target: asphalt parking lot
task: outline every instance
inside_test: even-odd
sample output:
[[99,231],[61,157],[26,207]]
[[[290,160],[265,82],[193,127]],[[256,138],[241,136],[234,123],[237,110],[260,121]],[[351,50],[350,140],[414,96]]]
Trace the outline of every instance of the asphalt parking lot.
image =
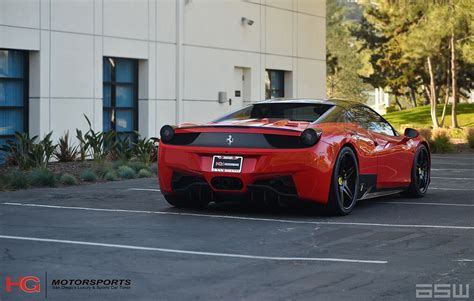
[[[50,300],[174,300],[191,299],[214,300],[231,299],[270,300],[415,300],[416,284],[470,284],[470,297],[474,295],[474,154],[433,155],[432,181],[427,197],[420,199],[409,199],[397,196],[361,201],[349,217],[331,217],[295,208],[287,212],[269,213],[251,206],[233,204],[215,205],[201,211],[181,210],[170,207],[161,196],[155,179],[134,180],[56,189],[35,189],[24,191],[0,193],[0,300],[44,300],[46,296]],[[130,279],[130,285],[91,289],[86,286],[52,286],[50,281],[59,279]],[[40,293],[24,293],[14,287],[10,293],[5,292],[5,278],[10,277],[14,280],[27,275],[40,277],[41,289]]]

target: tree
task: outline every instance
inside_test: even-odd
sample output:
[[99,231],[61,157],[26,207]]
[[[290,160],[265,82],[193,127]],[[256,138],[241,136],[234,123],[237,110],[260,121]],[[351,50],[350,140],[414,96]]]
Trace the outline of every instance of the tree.
[[[459,127],[457,119],[458,86],[459,72],[458,65],[465,63],[466,69],[470,71],[464,76],[470,77],[472,83],[472,66],[474,53],[472,51],[474,41],[473,37],[474,31],[474,26],[473,22],[474,14],[474,3],[470,1],[449,0],[449,5],[450,23],[449,21],[450,37],[451,63],[451,72],[452,104],[452,127]],[[464,54],[464,57],[458,55],[458,53]],[[465,62],[461,62],[464,58]]]
[[422,83],[416,71],[422,68],[420,60],[408,60],[403,57],[403,53],[398,40],[400,35],[406,30],[407,26],[414,22],[417,16],[413,16],[409,14],[400,14],[389,5],[383,2],[376,6],[368,2],[363,4],[364,10],[364,15],[361,23],[351,32],[357,40],[358,53],[365,65],[359,71],[360,76],[368,83],[376,88],[381,87],[398,97],[403,95],[411,100],[412,106],[417,107],[416,96],[419,87]]
[[[396,95],[408,94],[416,106],[415,95],[421,86],[431,106],[431,115],[434,127],[443,126],[447,103],[450,97],[453,103],[452,108],[452,125],[457,128],[456,105],[461,91],[470,90],[473,78],[474,49],[473,44],[474,20],[474,1],[448,0],[418,1],[399,1],[367,0],[363,2],[364,12],[364,19],[353,33],[358,42],[358,52],[364,63],[360,73],[364,80],[375,87],[383,87]],[[444,108],[441,122],[439,122],[436,113],[436,106],[444,94]]]
[[348,9],[340,5],[338,1],[328,1],[327,6],[326,30],[327,74],[326,84],[328,98],[344,98],[363,102],[366,98],[365,93],[369,88],[358,75],[361,64],[356,53],[356,49],[354,43],[354,38],[351,36],[350,29],[353,24],[345,18],[348,13]]

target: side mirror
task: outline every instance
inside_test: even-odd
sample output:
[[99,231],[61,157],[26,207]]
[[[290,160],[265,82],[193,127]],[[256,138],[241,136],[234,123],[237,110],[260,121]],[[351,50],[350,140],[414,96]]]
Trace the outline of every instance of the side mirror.
[[404,132],[404,136],[411,139],[414,138],[418,137],[419,136],[419,132],[415,129],[411,128],[406,128]]

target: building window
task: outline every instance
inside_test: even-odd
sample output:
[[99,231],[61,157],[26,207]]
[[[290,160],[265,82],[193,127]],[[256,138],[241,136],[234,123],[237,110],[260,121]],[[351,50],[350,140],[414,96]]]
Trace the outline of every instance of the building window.
[[5,144],[7,140],[13,139],[16,131],[22,133],[28,131],[28,52],[23,51],[0,49],[0,145]]
[[265,81],[265,95],[266,99],[284,97],[285,95],[284,87],[285,85],[284,80],[285,76],[285,72],[280,70],[266,70]]
[[133,139],[138,128],[138,61],[131,59],[126,59],[105,57],[103,60],[103,131],[115,130],[119,138],[124,138],[127,136]]

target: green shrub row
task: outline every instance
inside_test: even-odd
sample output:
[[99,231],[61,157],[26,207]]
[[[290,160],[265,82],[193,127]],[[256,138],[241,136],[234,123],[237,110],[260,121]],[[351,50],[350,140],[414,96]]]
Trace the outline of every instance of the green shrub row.
[[437,153],[444,153],[451,152],[455,150],[455,146],[452,142],[452,139],[459,140],[466,140],[470,148],[474,148],[474,127],[469,128],[461,129],[453,129],[439,128],[435,129],[427,128],[422,128],[418,129],[419,133],[429,142],[430,146],[432,152]]
[[466,138],[468,143],[470,147],[470,148],[474,148],[474,128],[470,128],[466,130]]
[[423,128],[418,130],[421,136],[423,136],[428,142],[433,153],[447,153],[451,152],[455,150],[455,146],[450,139],[454,139],[453,133],[457,133],[455,137],[465,137],[470,147],[474,149],[474,128],[467,128],[464,132],[458,128],[456,132],[454,129],[448,130],[443,128],[431,129]]
[[122,136],[115,131],[101,132],[97,132],[93,130],[89,119],[84,115],[90,129],[84,133],[80,130],[76,129],[76,135],[77,143],[72,143],[69,136],[69,132],[67,132],[60,138],[58,143],[54,144],[51,139],[52,131],[41,140],[39,140],[38,136],[30,137],[25,133],[16,133],[14,139],[9,141],[4,145],[0,147],[0,152],[7,164],[17,166],[22,170],[28,170],[36,168],[45,168],[50,160],[54,157],[57,161],[62,162],[91,159],[98,162],[106,161],[106,159],[113,161],[126,161],[135,158],[146,166],[148,166],[157,159],[157,139],[140,137],[137,131],[134,139],[129,136]]
[[0,175],[0,189],[4,190],[11,189],[16,190],[21,189],[25,189],[29,187],[54,187],[58,184],[58,180],[53,172],[45,168],[37,168],[26,172],[18,170],[13,170],[5,172]]
[[79,184],[79,179],[84,182],[94,183],[100,179],[107,181],[116,181],[119,179],[128,179],[152,177],[156,176],[157,168],[156,163],[147,168],[143,162],[132,162],[126,163],[120,162],[120,165],[109,162],[96,163],[92,168],[82,170],[78,178],[69,173],[60,173],[56,174],[46,168],[36,168],[28,171],[16,170],[7,171],[0,174],[0,190],[14,190],[25,189],[31,187],[55,187],[60,184],[67,186],[75,185]]

